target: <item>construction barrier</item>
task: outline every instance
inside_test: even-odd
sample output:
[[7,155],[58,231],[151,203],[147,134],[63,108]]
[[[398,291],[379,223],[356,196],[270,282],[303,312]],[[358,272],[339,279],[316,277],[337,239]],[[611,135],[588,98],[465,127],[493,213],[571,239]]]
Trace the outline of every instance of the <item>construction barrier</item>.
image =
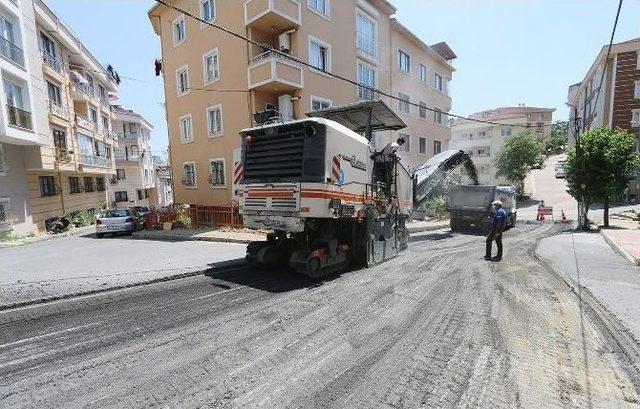
[[242,216],[240,215],[238,207],[234,205],[215,206],[190,205],[189,212],[191,219],[191,225],[194,227],[228,227],[239,228],[243,227]]
[[553,211],[553,207],[549,206],[546,206],[542,207],[538,207],[537,220],[538,221],[544,221],[546,218],[546,216],[550,216],[552,221],[553,219],[554,221]]

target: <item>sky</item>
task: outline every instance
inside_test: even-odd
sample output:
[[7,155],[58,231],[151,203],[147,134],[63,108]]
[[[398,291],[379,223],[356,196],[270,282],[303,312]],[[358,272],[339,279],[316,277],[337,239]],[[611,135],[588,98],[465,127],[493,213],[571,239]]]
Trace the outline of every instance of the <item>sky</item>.
[[[557,108],[554,119],[568,119],[568,110],[565,105],[568,85],[581,81],[603,46],[608,44],[618,3],[614,0],[390,0],[398,9],[396,17],[429,45],[445,40],[459,57],[452,63],[456,69],[451,85],[452,113],[465,115],[500,106],[512,106],[522,103],[531,106]],[[166,148],[168,139],[164,108],[164,95],[161,77],[155,77],[154,60],[161,57],[159,39],[153,31],[146,12],[153,6],[154,0],[45,0],[61,19],[66,22],[86,46],[104,65],[111,64],[120,74],[122,81],[119,91],[119,103],[140,113],[153,124],[152,149],[156,154]],[[640,36],[640,0],[624,0],[614,43]]]

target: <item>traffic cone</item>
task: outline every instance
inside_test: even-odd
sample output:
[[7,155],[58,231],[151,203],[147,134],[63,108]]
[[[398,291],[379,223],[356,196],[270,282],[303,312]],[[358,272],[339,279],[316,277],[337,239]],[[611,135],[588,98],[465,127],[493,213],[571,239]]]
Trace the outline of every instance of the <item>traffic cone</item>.
[[562,223],[568,223],[568,220],[564,212],[564,210],[561,211],[562,219]]

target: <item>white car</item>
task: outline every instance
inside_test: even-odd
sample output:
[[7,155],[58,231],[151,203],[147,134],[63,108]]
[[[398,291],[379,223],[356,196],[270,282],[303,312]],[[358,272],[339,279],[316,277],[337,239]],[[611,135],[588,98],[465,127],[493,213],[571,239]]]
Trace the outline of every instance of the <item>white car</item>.
[[124,209],[109,209],[111,210],[106,210],[101,213],[96,220],[96,237],[101,238],[108,233],[124,233],[131,235],[136,230],[137,222],[137,218],[132,210]]
[[557,165],[555,168],[555,177],[558,178],[565,178],[565,174],[564,165]]

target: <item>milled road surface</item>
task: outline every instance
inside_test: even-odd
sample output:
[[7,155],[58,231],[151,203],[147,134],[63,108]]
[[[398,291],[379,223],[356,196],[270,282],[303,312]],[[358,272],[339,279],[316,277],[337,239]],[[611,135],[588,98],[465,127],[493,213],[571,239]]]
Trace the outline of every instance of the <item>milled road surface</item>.
[[371,269],[351,272],[319,285],[290,274],[258,273],[245,267],[111,294],[0,313],[0,406],[9,408],[32,407],[298,407],[303,408],[326,407],[505,407],[638,407],[638,363],[621,351],[635,348],[606,331],[610,318],[596,315],[563,281],[543,267],[532,255],[536,240],[555,231],[551,224],[540,227],[522,225],[506,234],[505,262],[492,264],[482,260],[483,238],[438,232],[415,237],[410,249],[398,258]]

